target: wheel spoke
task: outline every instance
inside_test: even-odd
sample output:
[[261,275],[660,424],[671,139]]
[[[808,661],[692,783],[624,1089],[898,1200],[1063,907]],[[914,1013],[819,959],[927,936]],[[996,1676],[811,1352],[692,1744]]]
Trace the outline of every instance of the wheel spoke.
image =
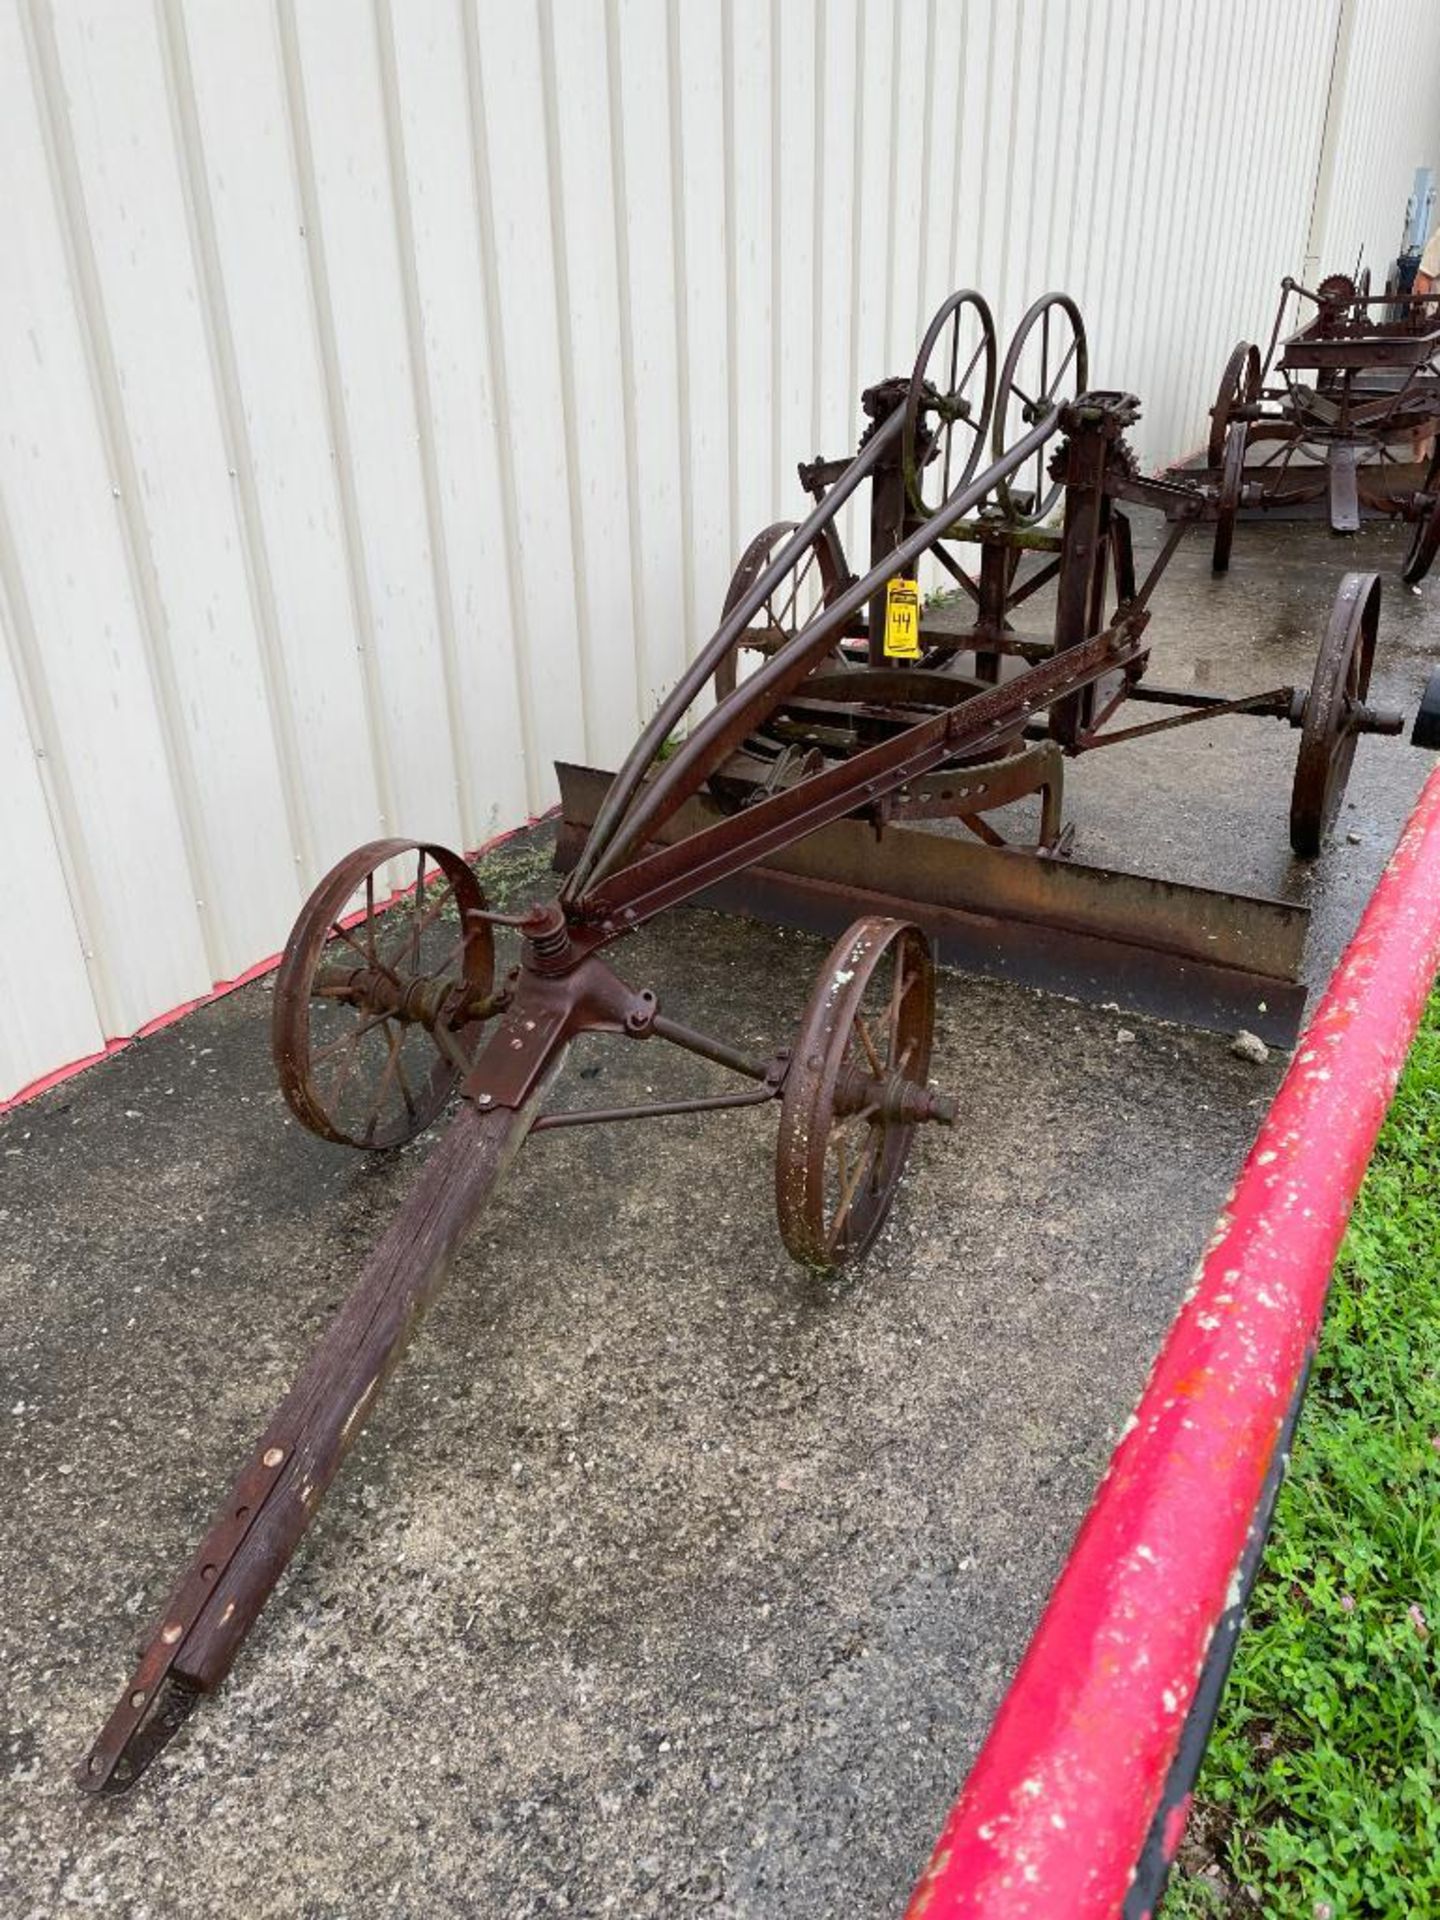
[[957,385],[952,383],[951,398],[957,393],[963,392],[986,350],[987,342],[983,335]]
[[411,911],[412,932],[410,943],[411,965],[412,971],[417,970],[419,965],[419,917],[424,901],[424,882],[425,854],[422,848],[417,854],[417,876]]
[[396,1076],[409,1117],[414,1120],[417,1113],[417,1107],[404,1071],[403,1061],[401,1057],[401,1049],[397,1047],[395,1055]]
[[389,1054],[377,1084],[362,1138],[367,1146],[373,1142],[381,1110],[397,1065],[399,1046],[402,1035],[393,1028],[386,1030]]
[[863,1015],[856,1013],[854,1030],[861,1042],[872,1072],[878,1077],[884,1070],[880,1056],[876,1048]]
[[1079,344],[1079,335],[1072,337],[1070,346],[1056,371],[1052,382],[1042,387],[1043,396],[1047,402],[1058,387],[1070,363],[1075,357]]
[[849,1217],[855,1196],[867,1167],[877,1158],[873,1153],[862,1153],[856,1162],[854,1173],[842,1188],[841,1198],[827,1237],[827,1244],[832,1250],[838,1245]]
[[369,1016],[347,1032],[312,1054],[309,1061],[312,1067],[319,1065],[346,1047],[356,1043],[377,1026],[390,1017],[385,1011]]
[[901,1007],[904,999],[917,976],[915,972],[906,972],[903,945],[896,956],[895,971],[886,1024],[887,1052],[893,1052],[898,1033]]
[[344,927],[338,920],[332,923],[332,931],[353,950],[368,965],[372,965],[385,975],[394,984],[399,985],[399,977],[377,954],[373,958],[354,938],[350,930]]
[[783,614],[776,623],[780,630],[788,635],[798,630],[806,621],[797,621],[794,627],[787,627],[784,621],[794,614],[800,589],[817,559],[816,549],[812,547],[808,552],[801,566],[794,571],[793,578],[794,583]]
[[349,1038],[351,1045],[340,1061],[325,1100],[325,1109],[333,1123],[338,1124],[341,1097],[353,1076],[361,1058],[363,1034],[352,1034]]

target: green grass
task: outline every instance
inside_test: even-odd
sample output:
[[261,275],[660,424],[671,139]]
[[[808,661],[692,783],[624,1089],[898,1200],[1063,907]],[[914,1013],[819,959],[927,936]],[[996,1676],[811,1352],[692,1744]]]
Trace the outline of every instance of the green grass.
[[1167,1920],[1258,1914],[1322,1920],[1440,1915],[1440,997],[1435,996],[1415,1044],[1344,1243],[1294,1455],[1197,1793],[1190,1831],[1163,1908]]

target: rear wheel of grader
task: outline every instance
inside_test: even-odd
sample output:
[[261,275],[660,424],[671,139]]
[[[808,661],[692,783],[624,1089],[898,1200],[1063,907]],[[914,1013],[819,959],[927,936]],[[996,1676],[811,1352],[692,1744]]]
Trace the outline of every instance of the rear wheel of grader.
[[[717,700],[726,697],[738,684],[741,651],[753,650],[759,658],[768,655],[801,630],[825,606],[833,602],[848,583],[848,570],[832,528],[820,532],[771,592],[716,669],[713,682]],[[796,533],[798,523],[782,520],[767,527],[753,538],[738,561],[726,595],[721,619],[728,617],[781,547]],[[837,645],[834,664],[844,664]]]
[[[975,290],[965,289],[951,294],[932,319],[919,349],[907,393],[902,434],[902,461],[910,503],[918,513],[929,516],[973,476],[987,440],[994,400],[998,351],[994,321],[987,301]],[[934,414],[934,427],[925,426],[928,414]]]
[[1334,820],[1349,777],[1358,733],[1356,721],[1369,687],[1378,630],[1381,579],[1376,573],[1349,573],[1342,582],[1317,659],[1312,684],[1305,701],[1290,815],[1290,838],[1293,851],[1302,858],[1316,858]]
[[1440,549],[1440,441],[1432,453],[1421,491],[1432,498],[1433,503],[1416,521],[1402,568],[1402,578],[1406,584],[1417,585],[1426,577]]
[[[1084,324],[1075,302],[1063,293],[1050,293],[1037,300],[1023,316],[1007,350],[998,383],[992,420],[992,453],[998,461],[1051,410],[1076,399],[1088,386],[1088,352]],[[1033,525],[1046,519],[1060,497],[1062,482],[1046,483],[1047,446],[1041,446],[1019,469],[997,484],[997,496],[1004,515],[1012,524]]]
[[1225,573],[1229,568],[1235,528],[1244,482],[1244,471],[1248,437],[1248,422],[1237,420],[1231,424],[1225,444],[1212,557],[1212,572]]
[[1261,382],[1261,366],[1258,347],[1242,340],[1234,347],[1223,372],[1215,403],[1211,410],[1206,452],[1207,466],[1212,470],[1221,466],[1224,459],[1231,417],[1237,408],[1253,405],[1259,397]]
[[830,1273],[863,1255],[873,1242],[893,1200],[918,1122],[953,1120],[954,1103],[927,1088],[934,1024],[935,979],[928,939],[918,927],[901,920],[872,916],[857,920],[834,946],[818,977],[799,1029],[785,1086],[777,1143],[776,1194],[781,1237],[793,1258],[810,1268]]
[[[282,1092],[293,1113],[309,1130],[332,1142],[369,1150],[397,1147],[417,1135],[437,1117],[469,1061],[479,1023],[492,1009],[494,945],[479,884],[461,857],[439,846],[398,838],[372,841],[346,856],[321,880],[297,918],[276,977],[271,1043]],[[390,889],[378,877],[389,862],[413,862],[414,895],[386,909]],[[440,875],[426,887],[426,871],[439,866]]]

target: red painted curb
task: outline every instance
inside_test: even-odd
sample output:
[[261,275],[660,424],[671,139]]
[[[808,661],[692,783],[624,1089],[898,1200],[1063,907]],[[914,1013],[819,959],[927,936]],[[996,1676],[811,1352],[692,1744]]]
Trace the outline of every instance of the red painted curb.
[[[0,1117],[87,1069],[175,1022],[204,1005],[208,1005],[275,969],[283,955],[276,953],[254,963],[232,979],[215,982],[209,991],[153,1017],[129,1035],[107,1039],[102,1049],[55,1068],[0,1101]],[[558,809],[553,808],[497,835],[463,857],[469,861],[477,860],[520,832],[551,817]],[[413,890],[403,886],[381,905],[388,906]],[[362,912],[350,917],[348,925],[363,917]]]
[[[1119,1915],[1155,1814],[1213,1633],[1238,1584],[1241,1556],[1283,1422],[1321,1320],[1332,1264],[1440,960],[1440,768],[1432,773],[1350,943],[1298,1047],[1020,1666],[907,1909],[908,1920],[1082,1918]],[[1184,1827],[1179,1809],[1166,1821],[1165,1850],[1172,1858]]]

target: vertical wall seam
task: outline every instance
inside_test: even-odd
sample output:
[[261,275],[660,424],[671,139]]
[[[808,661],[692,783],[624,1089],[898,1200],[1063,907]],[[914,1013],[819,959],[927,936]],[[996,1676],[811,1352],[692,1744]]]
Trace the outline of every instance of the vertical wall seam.
[[[1164,446],[1177,456],[1185,447],[1190,426],[1190,391],[1180,383],[1192,377],[1193,349],[1174,354],[1177,373],[1164,396]],[[1172,231],[1192,237],[1192,185],[1199,170],[1191,164],[1182,176],[1180,170],[1179,142],[1173,142],[1164,187],[1160,196],[1160,218],[1168,217]],[[1198,8],[1191,8],[1185,49],[1185,66],[1178,84],[1182,100],[1194,100],[1196,71],[1208,71],[1200,57],[1204,51],[1204,25],[1195,25],[1202,17]],[[1194,308],[1184,312],[1175,339],[1187,341],[1194,332]],[[1171,185],[1175,191],[1175,202],[1171,203]]]
[[[1005,153],[1004,184],[1000,198],[1002,207],[1006,210],[1003,222],[997,284],[1002,293],[1008,295],[1011,239],[1015,224],[1011,209],[1014,184],[1021,74],[1024,46],[1026,0],[1015,0],[1013,20]],[[1027,304],[1022,293],[1022,305]]]
[[[1045,236],[1044,257],[1047,286],[1058,285],[1068,290],[1068,279],[1051,278],[1056,273],[1057,251],[1057,223],[1061,199],[1058,184],[1061,168],[1061,142],[1057,128],[1052,174],[1049,215]],[[1078,83],[1073,98],[1082,103],[1086,97],[1086,87],[1084,14],[1074,0],[1066,8],[1064,33],[1061,51],[1061,75],[1072,73],[1072,34],[1079,18],[1082,45]],[[1073,160],[1067,178],[1073,207],[1075,172]],[[1075,113],[1077,146],[1083,113]]]
[[95,1022],[103,1039],[123,1037],[116,990],[110,975],[106,945],[96,934],[105,920],[65,758],[59,750],[60,732],[43,666],[43,655],[4,497],[0,494],[0,625],[18,689],[23,719],[33,752],[53,840],[83,960]]
[[[1196,302],[1200,342],[1214,337],[1216,359],[1199,397],[1206,399],[1210,390],[1209,382],[1217,378],[1223,367],[1221,356],[1230,350],[1225,343],[1229,330],[1220,332],[1224,323],[1220,307],[1221,286],[1218,274],[1208,289],[1208,297]],[[1232,196],[1225,191],[1232,178],[1228,169],[1216,183],[1217,190],[1205,195],[1206,220],[1199,257],[1212,259],[1217,243],[1217,234],[1228,229],[1232,211]],[[1227,118],[1232,102],[1229,89],[1219,92],[1216,103]],[[1242,316],[1240,330],[1245,339],[1252,339],[1251,316]],[[1227,151],[1238,159],[1234,144],[1230,143]],[[1252,288],[1244,282],[1244,295],[1249,298]]]
[[779,514],[784,506],[782,433],[783,429],[781,400],[784,360],[782,348],[784,307],[781,148],[782,52],[779,8],[772,3],[768,9],[769,27],[769,171],[771,315],[770,339],[771,441],[770,512]]
[[[987,215],[991,197],[985,190],[985,182],[977,182],[979,206],[975,243],[975,277],[969,283],[978,287],[991,302],[998,306],[1006,297],[1006,288],[998,282],[988,287],[982,286],[986,265]],[[980,155],[983,169],[990,154],[995,67],[996,19],[992,10],[986,40]],[[1008,324],[1002,307],[997,314],[997,326],[1003,330]]]
[[915,337],[918,342],[923,336],[929,316],[926,309],[929,268],[929,247],[931,212],[930,180],[932,159],[935,83],[935,58],[936,0],[927,0],[923,65],[925,76],[922,113],[920,184],[920,203],[918,211],[919,240],[915,297]]
[[700,648],[703,631],[696,584],[694,549],[693,427],[691,413],[691,377],[688,311],[688,258],[684,198],[684,166],[680,118],[682,79],[680,66],[678,0],[667,0],[665,24],[672,258],[674,272],[678,427],[680,447],[680,494],[682,594],[685,611],[684,658],[688,664]]
[[301,896],[316,879],[314,835],[300,773],[301,753],[273,580],[256,485],[253,452],[247,426],[198,113],[188,39],[179,0],[156,0],[160,43],[202,319],[218,400],[240,545],[259,646],[258,654],[291,846],[290,871],[300,870],[295,892]]
[[391,202],[427,528],[431,576],[440,645],[441,676],[452,765],[452,779],[462,847],[475,846],[482,839],[474,799],[463,714],[457,634],[446,528],[441,494],[434,410],[418,281],[419,266],[416,248],[409,169],[405,146],[391,0],[374,0],[373,15]]
[[965,0],[961,12],[960,46],[957,61],[957,90],[952,147],[952,189],[950,207],[950,242],[947,292],[973,286],[974,282],[968,266],[962,276],[959,258],[959,237],[963,200],[962,163],[965,130],[964,79],[967,65],[969,25],[969,3]]
[[[857,405],[860,391],[859,355],[859,323],[864,164],[865,106],[868,93],[864,85],[864,0],[857,0],[855,12],[855,66],[853,128],[850,275],[849,373],[846,399],[851,406]],[[846,512],[853,526],[857,512],[853,500]]]
[[722,155],[724,222],[726,356],[730,390],[727,408],[727,492],[730,553],[739,551],[739,445],[736,367],[738,322],[734,101],[734,0],[720,0],[722,123]]
[[1142,0],[1133,74],[1127,48],[1120,75],[1116,131],[1114,136],[1115,158],[1114,181],[1122,184],[1122,192],[1112,191],[1110,207],[1111,218],[1104,251],[1099,303],[1101,312],[1120,315],[1121,323],[1110,343],[1110,350],[1116,357],[1112,364],[1124,367],[1129,347],[1129,317],[1117,295],[1117,288],[1125,283],[1126,274],[1121,268],[1124,240],[1130,232],[1134,211],[1139,135],[1139,105],[1146,75],[1146,57],[1151,13]]
[[1355,0],[1339,0],[1336,12],[1319,152],[1311,194],[1301,272],[1309,273],[1312,262],[1318,262],[1322,231],[1328,224],[1329,198],[1333,183],[1335,155],[1338,148],[1338,134],[1345,102],[1346,84],[1354,31]]
[[594,763],[597,751],[593,728],[594,703],[592,653],[594,638],[589,604],[587,547],[576,423],[573,332],[570,308],[570,284],[564,180],[558,119],[553,0],[538,0],[538,15],[543,123],[549,190],[547,195],[553,275],[556,290],[557,330],[560,355],[560,397],[571,536],[572,592],[576,612],[582,733],[588,758]]
[[453,781],[463,846],[474,845],[480,834],[471,786],[459,670],[459,649],[449,557],[449,545],[440,486],[438,447],[420,290],[409,165],[405,142],[391,0],[375,0],[374,25],[386,147],[386,170],[390,188],[423,491],[440,648],[443,689],[451,748]]
[[[1035,222],[1028,218],[1024,223],[1021,281],[1022,297],[1027,302],[1042,295],[1053,287],[1051,260],[1047,250],[1043,268],[1043,278],[1038,284],[1033,277]],[[1038,104],[1032,115],[1032,129],[1030,145],[1029,202],[1033,209],[1042,178],[1041,161],[1042,143],[1048,118]],[[1043,102],[1046,97],[1044,84],[1048,47],[1043,18],[1036,29],[1035,77],[1039,100]],[[1022,42],[1020,68],[1023,73],[1025,50]],[[1055,196],[1052,177],[1051,188],[1052,207]]]
[[169,650],[168,622],[160,590],[93,242],[48,0],[29,0],[21,15],[40,111],[43,139],[98,421],[117,501],[118,519],[171,790],[176,798],[179,829],[205,962],[211,981],[226,977],[228,961],[215,875],[203,833],[199,783],[184,725],[182,703]]
[[823,440],[823,357],[819,337],[824,309],[824,236],[825,70],[827,55],[826,15],[828,0],[815,0],[815,29],[813,85],[813,130],[814,160],[811,203],[812,248],[811,261],[812,297],[811,309],[814,340],[812,356],[810,453],[815,455]]
[[523,768],[527,807],[532,815],[539,811],[540,786],[534,691],[530,675],[530,619],[524,596],[518,528],[518,505],[512,444],[508,370],[499,294],[489,160],[489,139],[475,0],[458,0],[462,23],[472,188],[478,232],[482,292],[485,314],[488,370],[494,405],[502,526],[510,616],[512,622],[514,682],[522,739]]
[[[1087,114],[1081,111],[1074,114],[1074,132],[1070,163],[1071,215],[1065,226],[1065,262],[1061,284],[1067,288],[1071,285],[1080,202],[1079,187],[1084,132],[1088,121]],[[1096,10],[1078,0],[1073,9],[1080,22],[1081,55],[1079,76],[1075,94],[1076,101],[1083,102],[1089,98],[1092,25]],[[1054,234],[1052,229],[1051,244],[1053,249]]]
[[1113,68],[1115,39],[1111,29],[1113,25],[1115,0],[1093,0],[1096,17],[1100,17],[1103,8],[1102,46],[1108,51],[1101,61],[1096,90],[1097,94],[1096,131],[1091,143],[1089,190],[1085,197],[1087,212],[1084,258],[1088,261],[1095,260],[1096,234],[1102,149],[1104,145],[1102,119],[1103,108],[1109,97],[1109,78]]
[[619,313],[624,451],[632,607],[634,630],[633,661],[637,726],[643,724],[652,702],[651,656],[642,551],[642,534],[638,460],[627,170],[624,150],[620,34],[616,0],[605,0],[605,49],[609,150],[614,220]]
[[329,279],[294,0],[277,0],[277,19],[288,137],[302,217],[307,275],[323,387],[358,652],[372,766],[380,808],[380,826],[392,834],[400,828],[384,713],[373,607],[368,582],[353,453],[341,379],[332,296]]
[[886,377],[896,370],[891,364],[894,353],[897,203],[898,195],[898,160],[902,123],[900,116],[900,74],[901,70],[903,6],[900,0],[892,0],[891,23],[890,111],[888,124],[885,233],[885,292],[882,323],[881,376]]

